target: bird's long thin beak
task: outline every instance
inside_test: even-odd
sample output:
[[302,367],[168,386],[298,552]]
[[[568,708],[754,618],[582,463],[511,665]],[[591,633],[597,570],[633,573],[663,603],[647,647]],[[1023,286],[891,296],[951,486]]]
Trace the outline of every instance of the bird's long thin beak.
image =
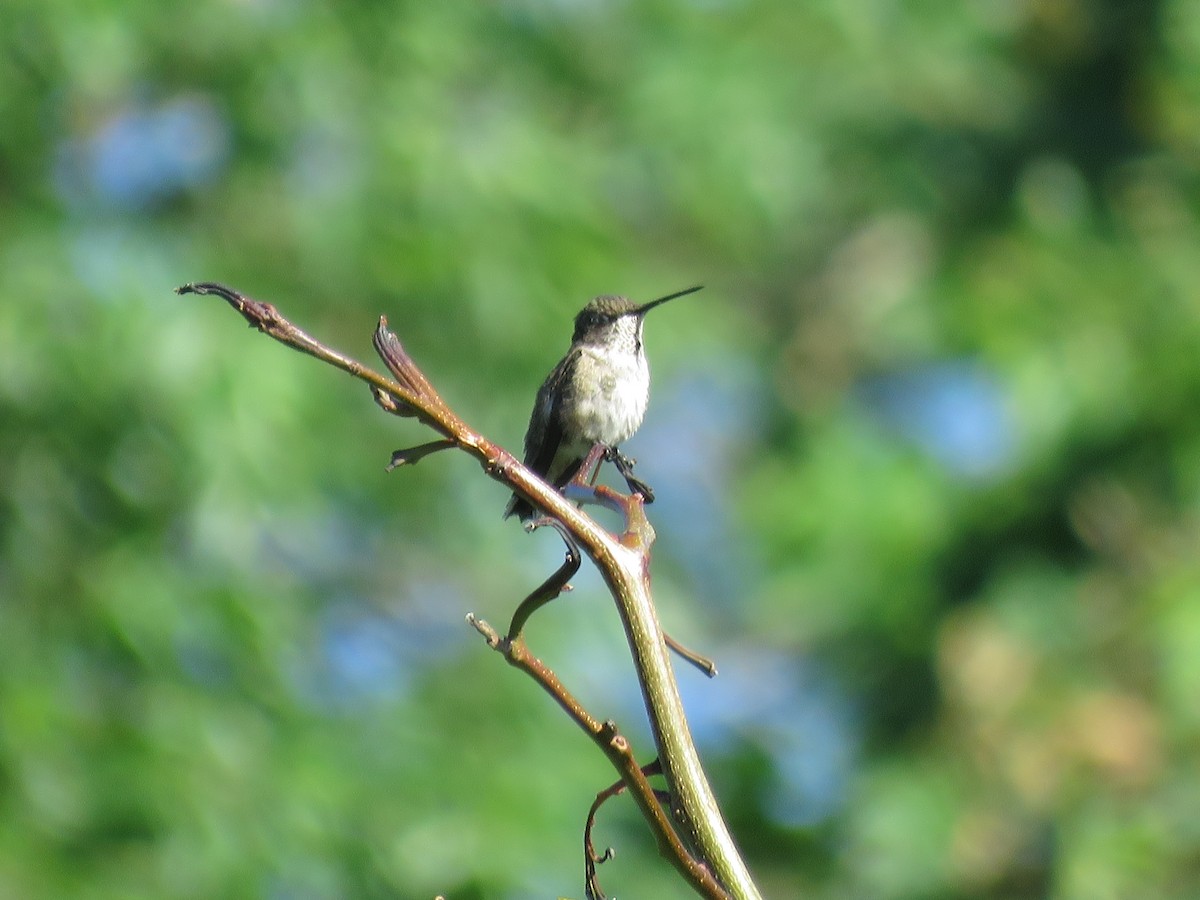
[[640,316],[644,315],[653,308],[673,299],[697,292],[703,288],[702,284],[691,287],[648,302],[634,309],[633,313]]

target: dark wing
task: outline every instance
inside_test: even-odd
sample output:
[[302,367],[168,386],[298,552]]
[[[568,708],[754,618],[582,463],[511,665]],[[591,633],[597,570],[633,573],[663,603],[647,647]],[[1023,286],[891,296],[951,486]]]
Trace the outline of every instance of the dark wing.
[[[547,477],[563,438],[560,405],[564,387],[570,383],[570,377],[580,353],[576,350],[569,353],[559,362],[538,391],[524,442],[524,464],[543,477]],[[533,514],[533,508],[523,499],[514,494],[505,509],[505,517],[516,514],[522,520]]]
[[567,354],[552,371],[538,391],[524,443],[525,453],[524,464],[544,477],[548,473],[563,437],[561,414],[561,402],[565,388],[570,385],[571,376],[579,356],[579,350]]

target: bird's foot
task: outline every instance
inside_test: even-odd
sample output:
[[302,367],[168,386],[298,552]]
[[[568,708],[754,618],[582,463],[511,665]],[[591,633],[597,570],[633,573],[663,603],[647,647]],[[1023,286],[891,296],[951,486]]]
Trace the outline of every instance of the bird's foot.
[[616,447],[606,449],[605,459],[612,462],[625,481],[630,492],[640,494],[643,498],[643,503],[648,505],[654,502],[655,496],[651,487],[643,481],[633,476],[633,467],[637,460],[624,456]]

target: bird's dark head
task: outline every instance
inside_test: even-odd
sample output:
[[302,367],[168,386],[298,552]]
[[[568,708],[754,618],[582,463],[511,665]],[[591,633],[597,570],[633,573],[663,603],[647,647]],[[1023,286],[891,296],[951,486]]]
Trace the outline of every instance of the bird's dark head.
[[622,326],[617,325],[620,319],[631,316],[638,307],[626,297],[610,295],[602,295],[592,299],[576,316],[573,342],[600,343],[618,328],[631,331],[636,330],[636,323],[631,320]]
[[627,334],[639,343],[644,316],[648,311],[665,302],[700,290],[702,286],[695,286],[643,304],[637,304],[623,296],[603,295],[593,298],[575,318],[575,329],[572,341],[576,343],[606,343],[621,335]]

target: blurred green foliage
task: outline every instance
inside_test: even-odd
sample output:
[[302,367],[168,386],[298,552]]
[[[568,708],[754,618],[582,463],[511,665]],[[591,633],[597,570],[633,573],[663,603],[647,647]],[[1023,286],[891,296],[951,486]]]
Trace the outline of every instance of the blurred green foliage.
[[[1193,0],[906,3],[667,2],[329,3],[318,0],[44,3],[8,0],[0,21],[0,898],[581,896],[580,830],[589,801],[614,775],[548,700],[486,650],[461,620],[469,609],[497,621],[558,562],[559,547],[499,519],[506,494],[463,458],[439,457],[384,478],[389,451],[428,436],[377,411],[360,385],[251,333],[217,301],[170,295],[180,282],[216,278],[276,304],[311,332],[366,361],[375,317],[383,312],[450,402],[475,426],[516,450],[536,384],[565,348],[571,315],[594,293],[652,297],[701,280],[708,290],[652,318],[647,334],[657,380],[648,423],[629,447],[658,491],[656,585],[668,628],[719,659],[716,682],[680,673],[714,785],[768,897],[1184,899],[1200,891],[1200,13]],[[618,625],[595,577],[534,621],[531,643],[600,716],[615,716],[651,756]],[[626,802],[605,809],[597,838],[619,849],[602,880],[616,896],[686,897]]]

